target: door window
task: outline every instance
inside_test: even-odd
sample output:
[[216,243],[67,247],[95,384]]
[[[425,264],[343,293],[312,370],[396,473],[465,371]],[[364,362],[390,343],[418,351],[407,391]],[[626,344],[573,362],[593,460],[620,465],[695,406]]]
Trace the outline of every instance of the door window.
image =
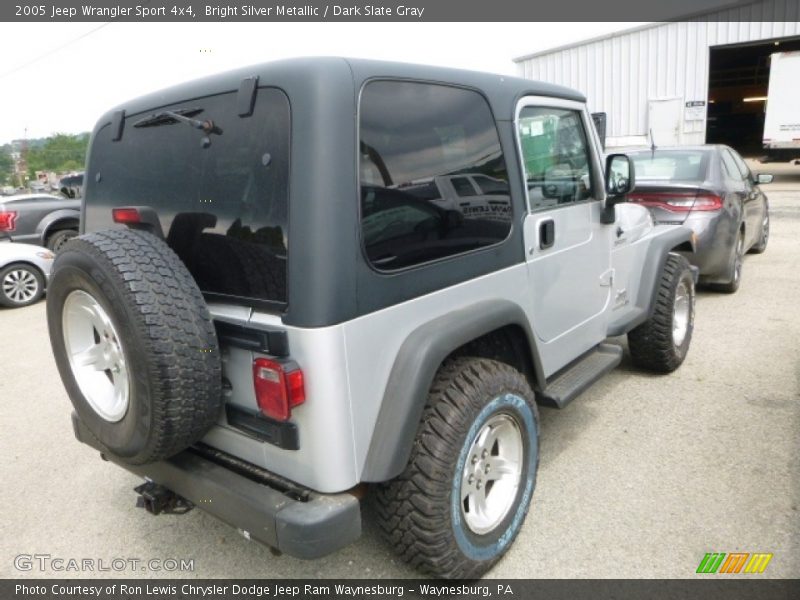
[[589,150],[586,133],[580,112],[576,110],[550,107],[525,107],[520,113],[518,129],[530,206],[532,210],[540,210],[592,199],[592,182]]
[[722,149],[721,154],[722,160],[724,168],[730,178],[736,181],[742,182],[744,178],[739,168],[733,158],[731,154],[727,149]]

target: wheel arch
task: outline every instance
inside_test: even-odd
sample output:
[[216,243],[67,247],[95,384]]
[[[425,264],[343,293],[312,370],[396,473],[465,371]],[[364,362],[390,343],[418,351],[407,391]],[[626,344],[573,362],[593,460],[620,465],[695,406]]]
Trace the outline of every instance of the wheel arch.
[[[361,480],[371,482],[387,481],[399,475],[407,464],[430,388],[436,374],[443,362],[452,356],[474,355],[502,360],[503,351],[507,356],[522,352],[524,357],[515,356],[517,368],[522,367],[532,386],[544,380],[542,367],[537,352],[533,333],[523,308],[509,300],[480,302],[440,316],[418,327],[408,335],[397,354],[383,394],[381,405],[371,439]],[[503,348],[504,339],[511,347]]]
[[43,218],[37,227],[42,242],[44,243],[49,236],[56,231],[66,229],[73,229],[73,227],[65,225],[75,225],[74,230],[79,231],[80,223],[80,212],[72,209],[62,209],[50,213]]

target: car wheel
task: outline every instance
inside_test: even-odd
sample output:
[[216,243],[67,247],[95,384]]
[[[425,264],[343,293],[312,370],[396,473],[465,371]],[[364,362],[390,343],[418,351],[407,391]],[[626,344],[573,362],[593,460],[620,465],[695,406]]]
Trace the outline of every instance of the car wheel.
[[658,372],[671,372],[678,368],[685,358],[690,344],[693,331],[695,303],[695,292],[694,279],[689,263],[684,257],[674,254],[669,254],[658,283],[655,310],[649,319],[628,333],[628,345],[634,363],[645,369]]
[[55,253],[60,252],[68,241],[78,235],[77,231],[71,230],[60,230],[55,232],[47,238],[46,245],[48,249]]
[[14,263],[3,268],[0,272],[0,305],[7,307],[22,307],[30,305],[38,301],[43,294],[45,285],[42,273],[34,266],[22,263]]
[[48,292],[47,313],[51,344],[62,380],[78,416],[107,453],[129,464],[143,464],[168,458],[200,439],[217,419],[221,408],[221,361],[215,330],[201,293],[185,266],[165,243],[149,233],[129,230],[110,230],[77,237],[57,255]]
[[734,293],[739,289],[742,275],[744,251],[744,232],[740,231],[735,245],[733,251],[729,268],[729,282],[720,284],[718,283],[712,284],[708,287],[715,291],[723,293]]
[[762,221],[762,227],[758,243],[753,246],[749,251],[750,253],[759,254],[765,252],[768,243],[770,231],[770,221],[768,207],[765,211],[765,215]]
[[476,578],[492,567],[508,549],[518,533],[529,508],[538,466],[538,416],[533,392],[524,376],[508,365],[488,359],[458,358],[444,364],[435,378],[408,465],[398,478],[379,487],[375,496],[379,524],[384,536],[403,560],[424,572],[445,578]]

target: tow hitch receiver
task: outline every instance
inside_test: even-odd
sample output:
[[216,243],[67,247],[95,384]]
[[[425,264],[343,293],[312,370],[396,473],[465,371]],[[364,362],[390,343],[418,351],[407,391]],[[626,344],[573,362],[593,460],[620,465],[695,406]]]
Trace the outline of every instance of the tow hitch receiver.
[[143,508],[153,515],[166,514],[183,514],[195,507],[192,503],[163,486],[147,480],[146,482],[133,489],[138,495],[136,503],[136,507]]

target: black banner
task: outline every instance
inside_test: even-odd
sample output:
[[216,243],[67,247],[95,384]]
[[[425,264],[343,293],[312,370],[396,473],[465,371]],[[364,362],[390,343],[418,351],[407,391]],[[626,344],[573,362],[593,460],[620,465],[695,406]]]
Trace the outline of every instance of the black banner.
[[502,22],[507,21],[653,21],[682,20],[711,13],[713,21],[794,21],[800,19],[800,0],[636,0],[606,0],[590,2],[583,0],[421,0],[303,0],[286,2],[279,0],[119,0],[112,2],[97,0],[59,0],[42,2],[33,0],[0,4],[0,20],[22,22],[85,21],[174,22],[214,21],[284,22],[297,21],[405,21],[409,22],[480,21]]
[[590,598],[594,600],[647,600],[701,598],[705,600],[788,600],[800,597],[800,580],[742,579],[713,575],[706,579],[684,580],[482,580],[476,581],[372,580],[198,580],[155,579],[151,580],[91,580],[87,579],[43,580],[0,580],[0,598],[7,600],[35,599],[40,600],[196,600],[258,600],[266,598],[285,600],[324,600],[336,598],[350,598],[358,600],[409,598],[423,600],[446,598],[457,600],[484,598],[567,600]]

